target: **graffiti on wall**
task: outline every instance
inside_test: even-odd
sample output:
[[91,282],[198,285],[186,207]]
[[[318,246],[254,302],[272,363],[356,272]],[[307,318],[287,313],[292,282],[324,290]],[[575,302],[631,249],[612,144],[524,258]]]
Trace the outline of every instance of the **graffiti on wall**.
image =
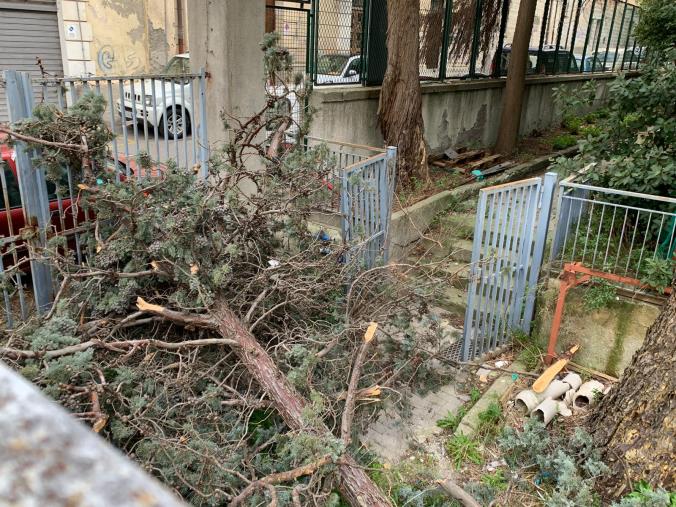
[[100,70],[104,73],[108,73],[117,67],[122,67],[125,69],[125,73],[134,73],[143,70],[143,63],[141,59],[133,49],[126,51],[124,55],[120,58],[117,57],[115,48],[111,45],[104,45],[97,51],[97,63]]

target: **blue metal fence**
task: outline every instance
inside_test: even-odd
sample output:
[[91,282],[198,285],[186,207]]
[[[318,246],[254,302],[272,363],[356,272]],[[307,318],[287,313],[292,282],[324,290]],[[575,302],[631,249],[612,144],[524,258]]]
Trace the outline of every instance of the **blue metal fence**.
[[543,179],[539,177],[487,188],[481,190],[477,210],[463,338],[462,359],[466,361],[478,357],[507,343],[513,331],[519,329],[528,334],[530,330],[540,269],[542,263],[553,196],[557,179],[556,173],[547,173]]

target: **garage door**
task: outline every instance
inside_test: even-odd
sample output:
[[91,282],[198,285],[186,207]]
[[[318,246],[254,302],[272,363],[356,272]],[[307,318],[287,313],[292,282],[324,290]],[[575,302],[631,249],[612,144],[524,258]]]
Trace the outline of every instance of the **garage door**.
[[[30,72],[36,76],[40,77],[40,71],[36,63],[36,57],[40,58],[46,72],[52,75],[63,76],[63,72],[57,14],[55,2],[38,2],[34,5],[29,2],[24,2],[20,5],[15,6],[10,2],[4,2],[0,0],[0,78],[2,70],[11,69]],[[8,121],[8,116],[4,87],[0,85],[0,122]],[[36,100],[40,100],[40,91],[36,89]]]

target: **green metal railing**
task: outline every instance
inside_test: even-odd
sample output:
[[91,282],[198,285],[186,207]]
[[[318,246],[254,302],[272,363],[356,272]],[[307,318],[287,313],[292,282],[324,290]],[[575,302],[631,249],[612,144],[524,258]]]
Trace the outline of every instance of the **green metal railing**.
[[[387,21],[386,0],[277,0],[275,7],[277,29],[298,63],[297,67],[306,71],[316,85],[380,85],[386,66],[387,55],[385,42]],[[638,69],[645,58],[643,48],[639,47],[633,35],[640,13],[638,5],[618,0],[539,0],[536,9],[536,23],[532,30],[527,74],[550,74],[616,72]],[[518,0],[420,0],[420,79],[425,80],[496,78],[506,75],[519,5]],[[288,34],[304,23],[304,29],[293,38]]]

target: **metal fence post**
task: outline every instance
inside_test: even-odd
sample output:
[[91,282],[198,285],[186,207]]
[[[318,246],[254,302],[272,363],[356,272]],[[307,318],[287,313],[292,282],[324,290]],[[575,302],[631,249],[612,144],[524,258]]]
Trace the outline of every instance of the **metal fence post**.
[[539,274],[543,259],[554,193],[558,178],[557,173],[551,172],[547,172],[544,177],[543,187],[538,220],[532,260],[529,275],[524,314],[524,333],[529,334],[533,312]]
[[542,51],[544,43],[546,33],[546,29],[549,15],[550,5],[550,0],[545,0],[544,10],[539,41],[538,51],[536,63],[536,73],[540,72],[539,71],[542,58]]
[[[567,4],[567,0],[563,0],[559,22],[557,30],[557,36],[555,45],[554,58],[554,74],[558,74],[560,69],[559,68],[559,49],[561,41],[563,30],[563,26]],[[571,59],[574,59],[572,55],[567,56],[567,68],[570,68]]]
[[209,145],[207,125],[206,91],[206,74],[205,69],[201,68],[200,71],[199,83],[200,89],[200,110],[201,120],[199,129],[200,139],[200,176],[203,178],[207,178],[209,171],[208,165],[209,159]]
[[605,52],[603,65],[604,69],[607,63],[609,48],[610,50],[610,43],[614,27],[615,20],[616,16],[618,1],[616,0],[614,2],[613,14],[612,15],[611,22],[607,39],[606,51]]
[[476,4],[472,42],[470,58],[469,76],[472,78],[476,77],[476,63],[478,58],[480,30],[481,26],[483,5],[483,0],[475,0]]
[[450,41],[450,34],[452,19],[453,0],[445,0],[445,8],[443,24],[443,31],[442,46],[440,58],[440,63],[439,80],[441,81],[445,80],[447,67],[448,53],[448,49]]
[[613,65],[612,67],[614,71],[617,60],[620,42],[622,35],[628,3],[625,2],[621,20],[620,26],[615,49],[615,55],[613,61]]
[[504,43],[504,39],[509,12],[510,0],[503,0],[502,7],[500,27],[498,42],[497,46],[495,59],[496,63],[495,68],[493,72],[493,77],[499,77],[501,73],[501,61]]
[[[608,0],[604,0],[601,17],[599,21],[598,28],[598,35],[596,41],[594,54],[592,55],[594,59],[592,61],[597,57],[600,43],[602,35],[602,32],[604,24],[605,16]],[[602,68],[602,71],[605,71],[605,64]]]
[[[585,38],[581,60],[584,66],[588,44],[590,39],[591,27],[593,19],[593,16],[596,0],[592,0],[590,11],[589,20],[586,33]],[[593,72],[595,69],[595,58],[592,56],[590,72]]]
[[387,148],[384,171],[384,177],[380,182],[381,187],[379,191],[380,199],[381,226],[384,232],[383,245],[383,252],[384,262],[387,263],[389,259],[389,233],[393,203],[393,197],[396,181],[397,146],[388,146]]
[[[579,20],[582,7],[582,0],[578,0],[577,7],[571,40],[570,49],[570,54],[574,55],[575,42],[577,34],[579,24]],[[580,66],[582,67],[578,69],[580,73],[584,73],[584,60],[581,60]],[[569,64],[568,71],[569,73],[571,68]]]
[[[44,247],[46,243],[46,232],[50,222],[50,218],[46,184],[44,173],[40,167],[33,167],[25,142],[16,142],[16,163],[18,180],[26,229],[33,229],[28,242],[31,247],[36,248]],[[31,117],[33,108],[33,93],[30,76],[27,72],[19,72],[12,70],[8,70],[3,72],[6,85],[6,97],[10,122],[12,123]],[[47,312],[51,304],[53,291],[51,275],[51,271],[48,264],[36,261],[31,257],[30,261],[36,307],[39,313]]]

